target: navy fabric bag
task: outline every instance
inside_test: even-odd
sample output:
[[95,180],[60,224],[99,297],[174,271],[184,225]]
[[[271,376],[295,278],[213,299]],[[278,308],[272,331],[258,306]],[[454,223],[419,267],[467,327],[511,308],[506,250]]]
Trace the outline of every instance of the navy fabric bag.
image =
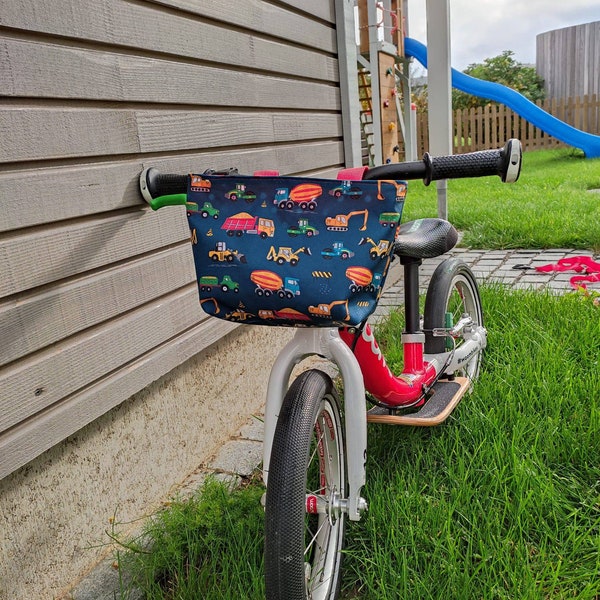
[[191,232],[201,306],[209,315],[241,323],[286,326],[352,326],[363,322],[375,309],[387,272],[406,194],[406,182],[349,181],[273,176],[227,175],[190,175],[189,180],[187,211]]

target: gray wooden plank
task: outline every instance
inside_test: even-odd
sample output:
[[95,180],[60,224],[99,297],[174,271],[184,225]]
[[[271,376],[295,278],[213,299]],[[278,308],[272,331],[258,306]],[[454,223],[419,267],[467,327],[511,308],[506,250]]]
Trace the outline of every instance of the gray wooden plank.
[[80,392],[72,395],[0,435],[0,479],[6,476],[67,437],[98,418],[121,402],[181,364],[195,354],[207,348],[227,333],[240,326],[217,319],[206,319],[173,339],[144,354],[117,371],[109,374]]
[[98,219],[86,219],[24,233],[18,234],[7,234],[0,241],[0,298],[126,259],[189,238],[189,231],[184,213],[168,208],[155,215],[149,208],[144,210],[136,210]]
[[200,140],[203,148],[300,141],[304,139],[341,138],[341,117],[337,114],[268,113],[251,114],[243,112],[151,110],[61,108],[0,108],[0,129],[13,132],[0,143],[0,162],[5,162],[76,157],[118,155],[160,151],[187,150],[197,148]]
[[[283,7],[259,0],[237,0],[233,2],[224,2],[220,0],[203,0],[201,7],[196,0],[153,0],[157,4],[178,8],[228,24],[248,29],[333,53],[337,50],[334,30],[314,20],[287,10]],[[327,17],[331,12],[329,8],[330,0],[310,0],[311,9],[327,20],[333,20]],[[303,0],[298,1],[303,5]]]
[[140,258],[67,280],[51,284],[44,290],[24,293],[0,302],[0,366],[55,343],[76,333],[127,312],[183,286],[187,285],[195,279],[191,245],[185,242],[178,246],[168,248]]
[[281,3],[310,14],[321,19],[328,21],[333,24],[335,21],[335,12],[333,0],[280,0]]
[[[87,42],[92,41],[105,44],[169,54],[227,65],[290,74],[295,76],[334,81],[337,76],[337,62],[335,58],[274,40],[261,37],[254,32],[233,31],[197,18],[187,13],[164,12],[158,5],[126,2],[119,0],[105,0],[101,2],[88,3],[77,0],[44,0],[45,11],[39,11],[33,2],[8,2],[3,7],[1,21],[4,26],[77,39]],[[292,17],[291,13],[279,12],[288,16],[288,22]],[[299,22],[299,18],[295,15],[292,20]],[[233,36],[236,43],[230,43]],[[322,25],[323,32],[328,31]]]
[[259,108],[280,108],[318,110],[340,110],[339,90],[331,83],[292,79],[237,70],[230,70],[209,66],[164,59],[141,57],[123,54],[0,37],[1,73],[4,95],[11,97],[117,101],[248,107]]
[[[82,163],[74,165],[43,167],[43,163],[35,163],[35,168],[0,172],[0,232],[7,231],[131,207],[144,205],[139,193],[138,176],[143,167],[141,160],[133,159],[116,162]],[[309,142],[232,150],[220,148],[203,152],[183,152],[167,157],[157,155],[145,161],[146,165],[181,173],[200,172],[208,168],[221,169],[235,166],[243,173],[251,173],[255,170],[268,169],[277,169],[283,174],[292,174],[329,165],[341,164],[340,141],[325,140],[317,142]]]
[[3,431],[85,387],[184,331],[193,326],[205,317],[199,304],[196,284],[191,284],[168,295],[146,304],[137,309],[53,345],[24,359],[0,369],[0,431]]
[[192,149],[198,147],[198,140],[202,141],[203,148],[230,146],[237,147],[248,144],[264,144],[326,138],[342,138],[341,115],[334,113],[276,113],[264,114],[237,112],[142,111],[136,112],[141,150],[145,152]]

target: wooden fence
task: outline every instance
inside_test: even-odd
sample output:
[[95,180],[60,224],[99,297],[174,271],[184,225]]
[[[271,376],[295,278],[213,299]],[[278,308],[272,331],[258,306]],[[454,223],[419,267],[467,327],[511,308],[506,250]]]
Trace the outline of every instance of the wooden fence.
[[[566,145],[533,125],[503,105],[489,104],[483,107],[461,110],[454,110],[453,115],[453,128],[454,140],[453,153],[458,154],[502,146],[508,138],[519,138],[525,150],[559,147]],[[537,102],[538,106],[550,114],[576,128],[600,136],[600,97],[594,95],[558,100],[554,99]],[[422,156],[429,148],[428,112],[417,113],[417,142],[418,156]]]

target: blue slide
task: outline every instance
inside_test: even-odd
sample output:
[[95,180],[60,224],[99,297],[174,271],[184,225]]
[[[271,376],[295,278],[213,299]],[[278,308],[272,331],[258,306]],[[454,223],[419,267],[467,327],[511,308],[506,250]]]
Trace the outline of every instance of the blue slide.
[[[478,79],[452,69],[452,86],[463,92],[504,104],[525,119],[543,131],[569,145],[582,149],[587,158],[593,158],[600,157],[600,136],[587,133],[577,129],[554,117],[537,106],[521,94],[507,87],[497,83]],[[423,66],[427,68],[427,50],[426,46],[414,39],[406,37],[405,42],[405,54],[418,60]]]

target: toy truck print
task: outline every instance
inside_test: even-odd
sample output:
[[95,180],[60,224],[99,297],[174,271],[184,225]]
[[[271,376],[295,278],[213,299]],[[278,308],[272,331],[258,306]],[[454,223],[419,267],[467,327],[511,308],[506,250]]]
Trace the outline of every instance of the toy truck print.
[[375,288],[381,284],[382,277],[380,273],[372,273],[368,268],[357,266],[346,268],[345,276],[351,281],[350,287],[350,291],[354,293],[363,291],[370,292],[374,292]]
[[274,204],[280,208],[290,210],[296,207],[306,210],[314,210],[317,206],[316,200],[322,195],[322,188],[318,184],[310,183],[303,183],[292,188],[291,191],[287,188],[278,188],[275,193]]
[[351,181],[342,181],[340,185],[330,190],[329,194],[335,197],[341,197],[342,195],[351,196],[359,196],[362,194],[362,190],[359,187],[351,185]]
[[245,212],[241,212],[227,218],[221,227],[230,236],[240,236],[244,233],[257,235],[263,239],[274,236],[275,228],[272,220],[253,216]]
[[299,235],[306,235],[307,237],[311,237],[319,234],[319,231],[315,227],[311,225],[307,219],[298,219],[298,226],[290,226],[287,230],[288,234],[293,237]]
[[256,285],[255,293],[259,296],[264,296],[268,297],[275,293],[282,298],[286,298],[290,299],[300,294],[299,280],[297,278],[289,277],[282,278],[274,272],[266,270],[256,270],[251,273],[250,278],[252,282]]
[[398,225],[400,218],[400,214],[396,212],[384,212],[379,215],[379,223],[384,227],[388,227],[392,228]]
[[239,284],[233,281],[229,275],[224,275],[219,283],[218,277],[210,275],[200,277],[199,286],[201,292],[211,291],[214,288],[218,287],[224,292],[232,291],[239,292]]
[[342,242],[334,242],[331,248],[325,248],[321,253],[324,259],[329,259],[335,257],[339,257],[345,260],[354,256],[354,252],[348,249],[344,246]]
[[248,190],[245,184],[237,183],[234,189],[226,193],[225,197],[232,201],[236,201],[238,199],[242,199],[249,203],[254,201],[256,198],[256,194],[252,191]]

